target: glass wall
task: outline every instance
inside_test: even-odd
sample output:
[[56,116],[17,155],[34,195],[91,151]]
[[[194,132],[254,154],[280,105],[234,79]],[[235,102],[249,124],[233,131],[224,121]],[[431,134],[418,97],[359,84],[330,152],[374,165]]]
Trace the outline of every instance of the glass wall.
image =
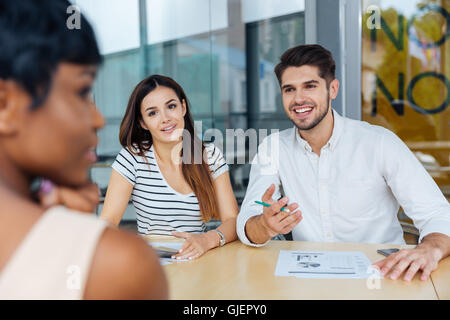
[[[91,172],[92,177],[105,194],[110,173],[110,166],[121,148],[118,138],[120,122],[124,114],[129,96],[139,81],[151,74],[161,74],[174,78],[184,89],[191,104],[191,110],[199,132],[205,134],[208,129],[218,129],[221,134],[216,136],[208,134],[204,135],[204,140],[213,141],[222,148],[230,167],[231,178],[237,199],[241,202],[247,186],[251,154],[239,155],[227,148],[226,129],[275,129],[282,130],[291,126],[283,110],[279,87],[273,69],[282,53],[290,47],[305,43],[304,0],[95,0],[77,0],[76,2],[94,25],[104,57],[104,63],[100,70],[94,91],[95,102],[106,118],[108,124],[99,133],[99,144],[98,148],[99,162]],[[130,206],[124,218],[133,219],[135,214]],[[245,163],[236,161],[236,157],[245,157]]]
[[362,59],[362,119],[371,123],[383,126],[395,132],[412,150],[438,184],[445,195],[450,199],[450,111],[448,107],[450,100],[450,62],[450,43],[448,39],[450,35],[450,1],[412,0],[363,0]]

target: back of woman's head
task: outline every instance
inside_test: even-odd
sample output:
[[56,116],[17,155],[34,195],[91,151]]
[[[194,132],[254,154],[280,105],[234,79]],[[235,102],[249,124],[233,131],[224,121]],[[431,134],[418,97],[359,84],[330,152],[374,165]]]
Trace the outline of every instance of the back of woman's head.
[[32,108],[39,106],[46,98],[52,84],[52,75],[61,62],[66,62],[85,65],[92,64],[98,64],[102,61],[93,30],[88,22],[80,12],[74,12],[79,19],[79,25],[73,29],[69,29],[68,19],[72,15],[67,13],[71,3],[66,0],[22,0],[18,1],[0,0],[0,79],[16,81],[33,97]]
[[18,168],[18,173],[32,179],[37,176],[48,178],[58,184],[76,186],[84,184],[88,181],[87,169],[96,161],[95,150],[97,142],[96,130],[100,129],[104,123],[103,119],[96,109],[90,95],[98,65],[102,60],[92,28],[82,14],[77,10],[79,24],[73,29],[69,28],[70,11],[71,3],[66,0],[22,0],[18,1],[0,0],[0,98],[0,152],[4,155],[1,160],[14,168]]

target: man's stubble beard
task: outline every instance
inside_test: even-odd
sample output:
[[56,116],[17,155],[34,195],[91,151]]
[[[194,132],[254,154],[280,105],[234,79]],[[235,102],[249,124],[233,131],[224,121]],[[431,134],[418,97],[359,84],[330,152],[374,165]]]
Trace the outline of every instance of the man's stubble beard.
[[311,124],[306,127],[302,127],[296,124],[294,120],[290,119],[294,124],[297,128],[299,130],[307,131],[312,129],[315,127],[324,119],[328,112],[331,104],[329,99],[330,95],[329,90],[327,90],[327,99],[326,101],[328,105],[325,111],[316,118]]

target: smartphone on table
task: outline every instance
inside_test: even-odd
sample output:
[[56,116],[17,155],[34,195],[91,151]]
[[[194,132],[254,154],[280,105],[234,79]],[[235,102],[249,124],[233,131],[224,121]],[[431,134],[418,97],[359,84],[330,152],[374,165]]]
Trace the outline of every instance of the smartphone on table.
[[157,253],[160,258],[171,258],[178,253],[178,250],[172,248],[162,247],[158,246],[153,248]]
[[389,249],[381,249],[377,250],[377,253],[381,254],[387,257],[391,254],[399,251],[399,249],[397,248],[393,248]]

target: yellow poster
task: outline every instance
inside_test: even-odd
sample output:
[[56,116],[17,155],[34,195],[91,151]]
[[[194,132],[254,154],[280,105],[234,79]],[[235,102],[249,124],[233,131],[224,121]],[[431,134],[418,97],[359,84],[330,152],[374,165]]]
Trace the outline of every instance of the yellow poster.
[[450,33],[450,0],[435,1],[403,0],[363,0],[362,27],[362,119],[373,124],[380,125],[393,131],[408,145],[438,184],[445,195],[450,198]]

